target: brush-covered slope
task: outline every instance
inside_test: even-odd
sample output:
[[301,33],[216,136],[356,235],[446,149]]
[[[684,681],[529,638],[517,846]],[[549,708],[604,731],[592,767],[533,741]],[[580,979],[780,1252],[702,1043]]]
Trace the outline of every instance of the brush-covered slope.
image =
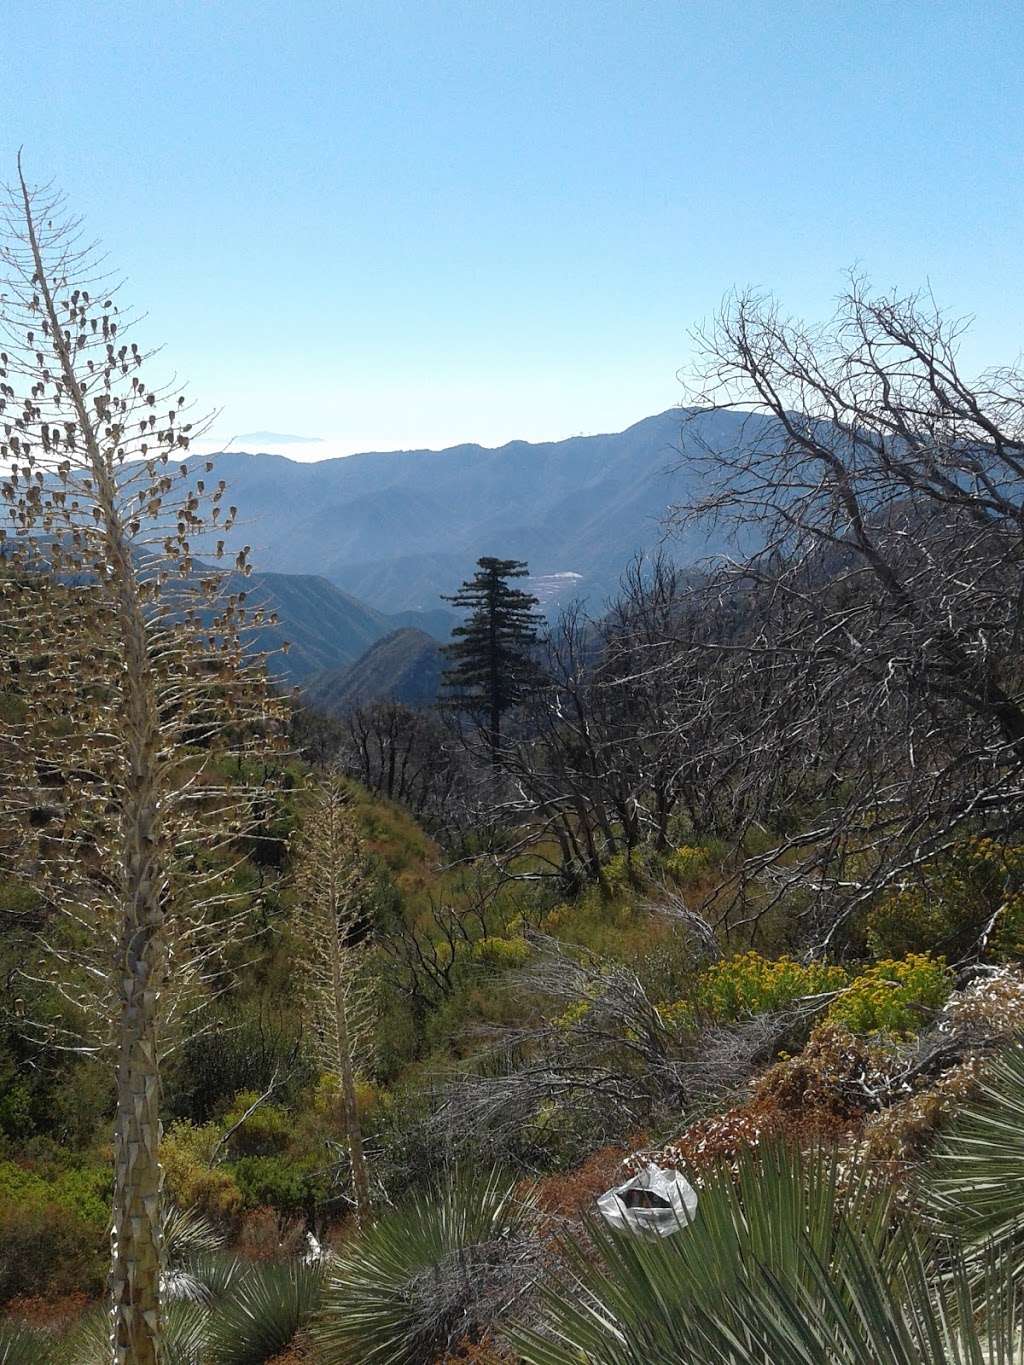
[[[276,612],[280,623],[258,631],[253,645],[271,652],[270,669],[275,678],[294,684],[320,671],[352,664],[375,641],[392,629],[392,623],[381,613],[357,600],[321,576],[255,572],[246,580],[230,580],[231,591],[245,590],[249,606]],[[287,654],[280,651],[285,641],[289,645]]]
[[353,665],[328,670],[311,679],[303,689],[304,700],[317,709],[336,716],[369,700],[387,699],[399,701],[413,707],[428,705],[437,699],[442,668],[442,658],[438,642],[422,630],[402,627],[379,640]]

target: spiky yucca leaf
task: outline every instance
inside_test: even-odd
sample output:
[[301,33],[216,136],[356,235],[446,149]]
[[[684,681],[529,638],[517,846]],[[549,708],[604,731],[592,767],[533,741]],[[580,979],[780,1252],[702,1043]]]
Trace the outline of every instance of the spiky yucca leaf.
[[238,1268],[233,1258],[217,1255],[225,1239],[206,1217],[193,1208],[182,1209],[170,1204],[165,1211],[162,1224],[165,1258],[165,1266],[161,1278],[161,1294],[166,1302],[187,1301],[209,1306],[227,1291]]
[[208,1322],[208,1358],[212,1365],[261,1365],[286,1349],[320,1306],[323,1287],[323,1267],[294,1260],[283,1264],[271,1263],[249,1267],[232,1285],[229,1293],[213,1309]]
[[565,1247],[572,1274],[546,1294],[547,1322],[544,1330],[515,1333],[518,1348],[529,1365],[564,1365],[585,1360],[601,1365],[632,1365],[653,1360],[704,1363],[815,1361],[826,1359],[812,1313],[836,1295],[849,1307],[851,1290],[820,1276],[818,1267],[837,1267],[855,1247],[884,1278],[895,1275],[908,1254],[906,1231],[894,1225],[890,1195],[865,1171],[842,1170],[835,1155],[824,1151],[801,1156],[776,1146],[741,1160],[737,1171],[718,1170],[704,1181],[696,1223],[673,1237],[657,1243],[627,1238],[595,1224],[588,1244]]
[[495,1172],[483,1175],[455,1171],[444,1183],[422,1192],[380,1218],[343,1249],[331,1264],[322,1313],[314,1331],[325,1365],[411,1365],[440,1356],[450,1341],[489,1324],[490,1316],[523,1286],[522,1263],[530,1254],[529,1234],[534,1211],[532,1199],[518,1195],[508,1180]]
[[1024,1365],[1018,1300],[1009,1263],[995,1257],[985,1266],[984,1285],[973,1284],[966,1259],[946,1247],[939,1274],[928,1247],[905,1216],[896,1218],[888,1195],[869,1178],[842,1171],[832,1157],[803,1157],[772,1149],[741,1163],[738,1173],[718,1172],[703,1187],[697,1222],[676,1236],[658,1244],[639,1242],[595,1226],[590,1247],[569,1246],[572,1276],[545,1294],[547,1317],[543,1326],[512,1333],[524,1365],[674,1365],[958,1365]]
[[[162,1365],[205,1365],[207,1310],[200,1304],[180,1302],[167,1304],[164,1312],[162,1327]],[[50,1365],[110,1365],[109,1315],[100,1308],[88,1315],[79,1326],[70,1333],[59,1355],[46,1357]]]
[[15,1323],[0,1322],[0,1365],[53,1365],[55,1348],[53,1338],[49,1335]]
[[1024,1046],[1018,1044],[1007,1050],[990,1065],[980,1079],[976,1096],[965,1103],[953,1124],[938,1145],[924,1176],[926,1191],[931,1194],[935,1213],[971,1248],[995,1246],[1011,1258],[1016,1279],[1024,1279]]
[[168,1204],[163,1215],[162,1230],[165,1258],[169,1264],[183,1265],[201,1256],[209,1255],[217,1251],[224,1245],[225,1239],[205,1215],[194,1208],[180,1208],[173,1204]]

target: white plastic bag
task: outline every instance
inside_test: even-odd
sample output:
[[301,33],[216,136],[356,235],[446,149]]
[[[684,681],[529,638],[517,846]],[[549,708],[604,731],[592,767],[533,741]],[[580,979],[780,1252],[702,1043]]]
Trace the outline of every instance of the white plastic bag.
[[695,1220],[698,1201],[697,1194],[683,1176],[672,1170],[665,1170],[652,1163],[637,1176],[606,1192],[596,1201],[602,1216],[611,1227],[643,1237],[668,1237]]

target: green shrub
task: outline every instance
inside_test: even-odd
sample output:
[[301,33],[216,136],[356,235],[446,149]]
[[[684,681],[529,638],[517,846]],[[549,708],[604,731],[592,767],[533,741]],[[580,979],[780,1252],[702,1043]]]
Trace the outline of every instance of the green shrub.
[[724,855],[724,847],[714,843],[695,845],[680,845],[662,856],[662,865],[665,871],[672,879],[685,886],[694,882]]
[[172,1114],[203,1126],[219,1114],[228,1100],[242,1091],[264,1092],[275,1077],[288,1073],[288,1082],[277,1091],[279,1102],[292,1104],[301,1090],[312,1078],[312,1066],[294,1064],[298,1029],[294,1018],[274,1015],[250,1006],[230,1012],[213,1027],[187,1040],[176,1059],[169,1080],[168,1106]]
[[[229,1139],[231,1155],[242,1156],[280,1154],[288,1145],[295,1121],[284,1108],[267,1102],[258,1108],[242,1122]],[[256,1091],[242,1091],[237,1094],[233,1103],[223,1120],[225,1130],[239,1122],[250,1107],[259,1097]]]
[[558,903],[544,914],[539,925],[543,932],[567,942],[580,945],[613,959],[634,961],[651,946],[652,939],[667,931],[667,925],[661,925],[638,908],[636,892],[626,892],[620,887],[607,896],[599,887],[590,886],[574,900]]
[[953,975],[943,959],[924,954],[912,954],[902,960],[883,959],[854,979],[829,1007],[827,1018],[856,1034],[887,1033],[899,1036],[916,1032],[929,1017],[942,1007],[953,988]]
[[495,936],[487,936],[476,941],[472,946],[472,956],[475,960],[499,969],[510,969],[523,966],[529,956],[530,947],[524,938],[507,938]]
[[97,1293],[103,1283],[106,1268],[111,1176],[108,1171],[77,1168],[65,1171],[50,1179],[8,1161],[0,1161],[0,1302],[21,1295],[57,1295],[82,1289]]
[[901,958],[913,953],[940,952],[956,960],[973,948],[985,927],[994,920],[988,947],[989,956],[1004,960],[1024,956],[1024,847],[1006,847],[986,838],[967,840],[944,859],[924,868],[919,884],[902,888],[880,899],[867,915],[867,947],[878,957]]
[[196,1126],[185,1120],[177,1120],[168,1128],[161,1145],[161,1160],[165,1175],[165,1186],[170,1197],[178,1207],[194,1209],[219,1223],[231,1223],[242,1211],[243,1197],[229,1169],[212,1164],[213,1151],[223,1131],[215,1124]]
[[326,1199],[328,1192],[327,1180],[317,1173],[311,1160],[295,1161],[279,1155],[243,1157],[231,1163],[230,1170],[242,1198],[243,1206],[247,1209],[270,1207],[284,1214],[297,1214],[311,1211]]
[[31,1090],[23,1081],[14,1080],[5,1086],[0,1094],[0,1133],[16,1141],[22,1141],[34,1132],[35,1126],[33,1115],[33,1098]]

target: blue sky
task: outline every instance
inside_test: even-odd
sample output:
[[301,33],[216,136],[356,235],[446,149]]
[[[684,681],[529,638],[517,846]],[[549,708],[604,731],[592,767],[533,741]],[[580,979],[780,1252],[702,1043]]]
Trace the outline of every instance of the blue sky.
[[930,286],[944,305],[978,316],[967,359],[977,365],[1016,359],[1024,336],[1020,76],[1024,54],[1024,7],[1010,3],[669,0],[215,0],[5,0],[0,115],[0,169],[10,171],[19,143],[36,178],[56,177],[128,277],[130,298],[149,314],[146,336],[166,342],[168,366],[190,377],[197,397],[225,409],[218,432],[281,431],[328,438],[323,447],[292,448],[301,459],[342,450],[547,438],[618,428],[680,400],[676,372],[691,355],[687,332],[736,284],[773,288],[791,310],[817,317],[828,310],[848,266],[858,265],[880,286]]

